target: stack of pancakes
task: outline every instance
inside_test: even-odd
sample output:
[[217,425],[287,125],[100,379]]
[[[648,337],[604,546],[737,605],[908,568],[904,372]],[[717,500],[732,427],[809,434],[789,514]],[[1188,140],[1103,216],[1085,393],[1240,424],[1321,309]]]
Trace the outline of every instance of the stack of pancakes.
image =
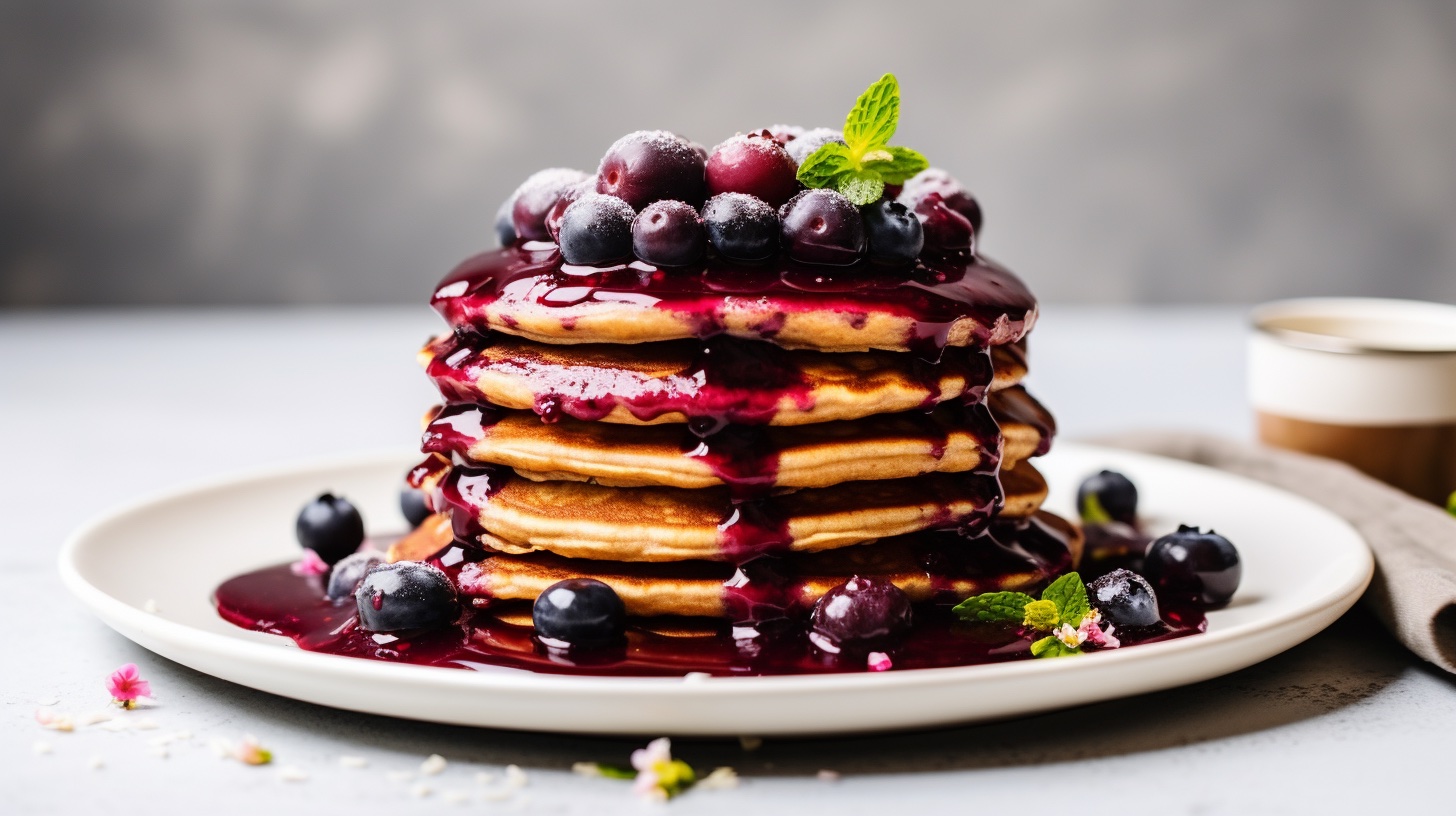
[[[425,460],[408,475],[411,486],[426,491],[437,514],[391,549],[391,559],[433,560],[452,569],[462,594],[481,606],[532,600],[557,580],[596,578],[616,589],[631,616],[695,616],[744,624],[805,615],[819,597],[855,574],[892,580],[915,602],[954,602],[984,590],[1035,588],[1074,565],[1081,541],[1073,526],[1040,510],[1047,486],[1029,460],[1048,451],[1055,430],[1051,415],[1019,384],[1027,372],[1024,337],[1035,321],[1035,304],[977,303],[939,321],[932,344],[916,343],[928,324],[871,291],[847,309],[844,295],[752,298],[706,285],[675,300],[643,296],[655,283],[649,268],[624,281],[563,267],[553,246],[527,244],[472,258],[440,285],[434,303],[453,329],[425,345],[419,358],[446,401],[426,415]],[[960,274],[998,280],[1010,273],[974,260]]]

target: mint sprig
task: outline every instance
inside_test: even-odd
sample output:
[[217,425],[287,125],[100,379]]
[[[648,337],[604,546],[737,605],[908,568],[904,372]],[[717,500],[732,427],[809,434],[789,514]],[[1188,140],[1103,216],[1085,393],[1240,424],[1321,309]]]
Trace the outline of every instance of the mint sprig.
[[1456,516],[1456,491],[1453,492],[1448,499],[1446,508],[1448,512],[1454,516]]
[[886,74],[859,96],[846,119],[843,131],[844,143],[830,142],[820,147],[800,165],[797,179],[808,187],[835,189],[859,207],[870,204],[882,197],[886,184],[901,184],[929,166],[926,157],[913,149],[888,144],[898,128],[900,101],[898,82],[893,74]]
[[[1075,630],[1080,628],[1085,620],[1094,615],[1085,586],[1078,573],[1070,572],[1055,579],[1041,594],[1040,600],[1019,592],[991,592],[973,596],[954,607],[953,612],[963,620],[996,623],[1014,623],[1036,632],[1054,632],[1065,626]],[[1080,648],[1069,645],[1054,634],[1049,634],[1031,643],[1033,657],[1054,657],[1081,654]]]

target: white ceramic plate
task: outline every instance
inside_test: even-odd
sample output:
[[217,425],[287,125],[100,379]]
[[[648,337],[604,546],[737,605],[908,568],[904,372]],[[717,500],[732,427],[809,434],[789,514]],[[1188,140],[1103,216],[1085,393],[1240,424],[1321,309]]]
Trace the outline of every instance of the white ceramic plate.
[[1080,478],[1105,466],[1121,470],[1135,481],[1155,533],[1183,522],[1213,527],[1236,543],[1244,560],[1243,583],[1232,605],[1210,614],[1207,634],[1078,657],[980,666],[845,675],[699,679],[570,677],[501,670],[472,671],[403,665],[306,652],[282,637],[244,631],[218,618],[209,599],[215,586],[235,574],[297,557],[292,521],[303,501],[327,488],[354,499],[377,533],[404,527],[396,505],[399,479],[418,454],[382,454],[291,466],[170,493],[114,512],[76,532],[63,547],[59,566],[66,585],[104,621],[129,639],[171,660],[242,685],[327,706],[444,723],[545,731],[606,734],[755,735],[819,734],[937,726],[1027,714],[1179,686],[1226,674],[1273,656],[1316,634],[1352,606],[1369,582],[1374,564],[1365,543],[1348,524],[1311,502],[1254,482],[1189,464],[1107,449],[1065,444],[1038,464],[1053,486],[1049,510],[1067,512]]

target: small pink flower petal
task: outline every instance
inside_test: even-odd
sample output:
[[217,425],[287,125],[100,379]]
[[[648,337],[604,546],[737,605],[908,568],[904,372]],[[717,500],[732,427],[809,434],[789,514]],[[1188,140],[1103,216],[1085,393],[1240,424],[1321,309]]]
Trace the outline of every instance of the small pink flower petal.
[[140,678],[137,666],[129,663],[122,666],[108,676],[106,684],[107,689],[115,701],[125,704],[134,701],[140,697],[151,697],[150,683]]
[[893,665],[892,661],[888,654],[881,652],[872,652],[868,653],[868,666],[869,670],[878,672],[890,670]]
[[290,565],[290,570],[294,575],[306,577],[311,576],[319,576],[327,574],[331,567],[312,549],[304,548],[302,559]]

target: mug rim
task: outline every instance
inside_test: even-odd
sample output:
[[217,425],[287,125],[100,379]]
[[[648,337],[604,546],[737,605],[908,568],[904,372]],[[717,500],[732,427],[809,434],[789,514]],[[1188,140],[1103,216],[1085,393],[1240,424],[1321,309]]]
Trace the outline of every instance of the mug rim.
[[[1343,354],[1374,354],[1423,356],[1456,354],[1456,305],[1438,302],[1400,299],[1337,297],[1287,299],[1260,304],[1251,311],[1250,321],[1255,331],[1287,346],[1310,350]],[[1351,319],[1395,318],[1402,315],[1430,317],[1432,322],[1451,323],[1452,337],[1449,343],[1434,343],[1427,346],[1373,343],[1368,340],[1309,331],[1277,325],[1278,321],[1293,317],[1323,317]]]

